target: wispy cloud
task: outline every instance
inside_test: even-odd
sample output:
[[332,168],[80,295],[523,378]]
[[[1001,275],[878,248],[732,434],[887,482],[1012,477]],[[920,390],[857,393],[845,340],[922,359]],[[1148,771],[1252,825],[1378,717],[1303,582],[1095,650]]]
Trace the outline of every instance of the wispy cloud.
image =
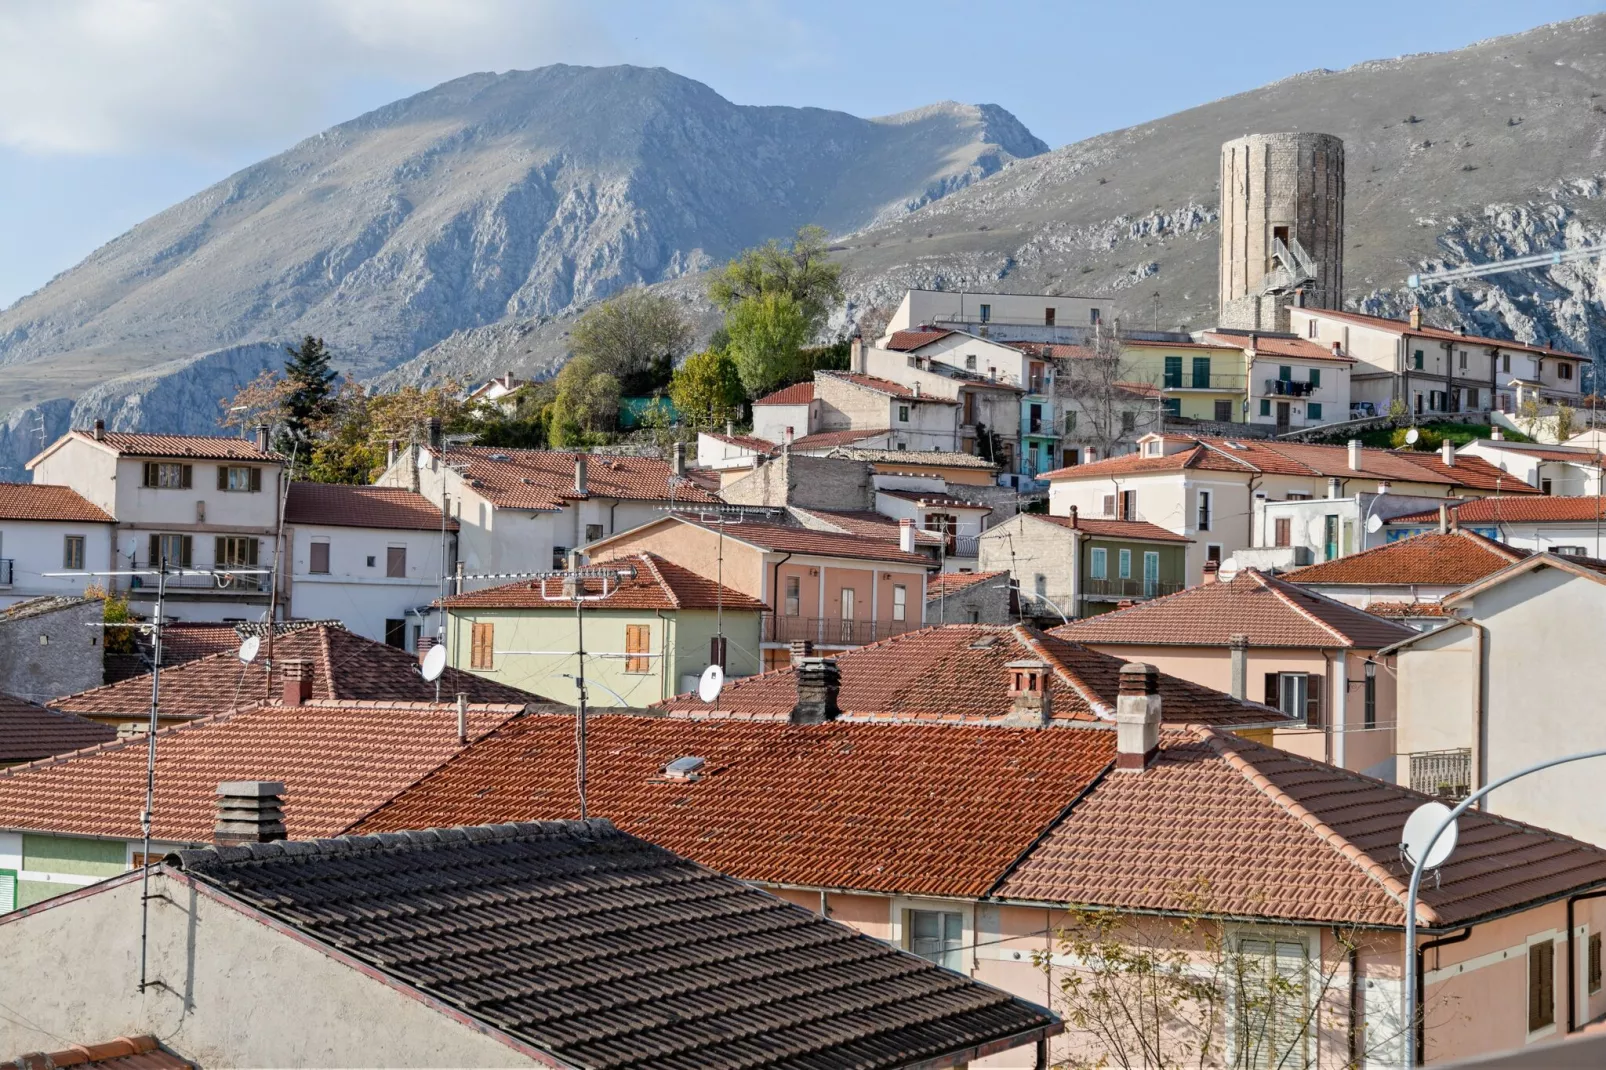
[[9,0],[0,7],[0,144],[34,154],[172,151],[206,155],[283,140],[317,128],[354,84],[370,80],[419,89],[471,71],[534,67],[553,62],[599,63],[613,61],[619,53],[608,31],[582,5],[554,0]]

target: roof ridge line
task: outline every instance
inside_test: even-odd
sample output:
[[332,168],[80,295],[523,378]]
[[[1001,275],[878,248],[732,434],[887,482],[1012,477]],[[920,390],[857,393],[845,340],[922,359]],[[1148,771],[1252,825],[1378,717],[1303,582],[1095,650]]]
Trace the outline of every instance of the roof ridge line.
[[[1355,646],[1353,639],[1297,603],[1283,587],[1282,583],[1273,577],[1267,576],[1255,569],[1250,569],[1250,574],[1265,588],[1271,591],[1286,605],[1339,640],[1342,644],[1351,647]],[[1326,599],[1338,605],[1343,605],[1335,600]]]
[[[1102,702],[1090,685],[1050,652],[1030,626],[1018,622],[1010,627],[1016,637],[1046,661],[1082,699],[1098,721],[1111,722],[1115,712]],[[1074,643],[1074,640],[1061,639],[1061,641]]]
[[[1402,920],[1409,887],[1387,871],[1386,866],[1349,841],[1260,771],[1255,764],[1238,751],[1235,739],[1229,739],[1230,734],[1201,724],[1198,729],[1214,751],[1263,795],[1292,816],[1339,854],[1379,884],[1401,904]],[[1436,909],[1418,899],[1418,924],[1436,925],[1442,921]],[[1290,758],[1313,765],[1318,764],[1288,753]],[[1348,778],[1347,771],[1331,767],[1333,771]]]
[[657,566],[654,553],[647,551],[643,551],[638,555],[643,560],[657,585],[674,608],[682,608],[679,597]]
[[[1224,457],[1256,474],[1266,474],[1262,468],[1243,458],[1234,457],[1231,453],[1218,447],[1203,439],[1195,437],[1193,438],[1196,448],[1202,448],[1220,456]],[[1197,454],[1186,463],[1184,467],[1190,466],[1197,458]],[[1292,459],[1284,457],[1285,461]]]

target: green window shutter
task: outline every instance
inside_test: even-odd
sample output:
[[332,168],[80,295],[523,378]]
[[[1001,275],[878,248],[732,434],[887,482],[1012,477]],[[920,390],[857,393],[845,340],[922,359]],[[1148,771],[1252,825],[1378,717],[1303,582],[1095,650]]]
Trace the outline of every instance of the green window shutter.
[[1271,403],[1269,399],[1262,398],[1259,404],[1259,412],[1261,416],[1271,416]]
[[[183,535],[179,566],[186,568],[192,567],[193,538],[189,535]],[[186,466],[186,473],[188,470],[188,466]]]
[[0,870],[0,913],[6,913],[16,909],[17,905],[17,872],[10,870]]
[[1310,402],[1307,406],[1309,420],[1321,420],[1323,416],[1323,412],[1322,403]]
[[1309,384],[1314,389],[1320,386],[1320,369],[1311,369],[1309,373]]
[[1179,388],[1182,384],[1182,356],[1165,356],[1164,361],[1164,387],[1169,388]]

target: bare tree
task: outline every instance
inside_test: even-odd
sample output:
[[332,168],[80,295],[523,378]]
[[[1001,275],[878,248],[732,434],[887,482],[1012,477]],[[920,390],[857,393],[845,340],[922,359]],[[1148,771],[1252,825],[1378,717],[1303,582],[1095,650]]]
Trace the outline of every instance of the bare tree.
[[1160,427],[1160,401],[1158,385],[1150,381],[1127,359],[1120,331],[1096,326],[1079,348],[1082,353],[1057,360],[1055,389],[1065,412],[1074,415],[1064,428],[1066,441],[1077,441],[1097,451],[1099,458],[1115,455],[1139,436]]
[[866,345],[873,345],[882,337],[896,310],[888,305],[880,304],[865,309],[858,318],[857,325],[860,336]]

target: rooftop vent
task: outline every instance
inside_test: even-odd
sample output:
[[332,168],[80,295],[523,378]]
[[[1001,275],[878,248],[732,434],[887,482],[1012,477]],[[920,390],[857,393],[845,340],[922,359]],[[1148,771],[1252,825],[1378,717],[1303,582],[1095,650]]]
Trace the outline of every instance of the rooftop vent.
[[689,781],[696,781],[701,779],[705,765],[705,759],[697,756],[685,756],[671,761],[663,768],[662,775],[667,779]]
[[501,462],[506,462],[511,460],[511,458],[508,454],[502,453],[493,453],[488,456],[489,460]]
[[1225,446],[1231,449],[1240,451],[1247,450],[1247,447],[1242,442],[1230,440],[1224,442]]
[[281,808],[286,785],[275,781],[230,781],[220,783],[217,788],[217,815],[213,842],[224,846],[286,839],[286,831]]
[[999,640],[998,635],[983,635],[968,645],[970,649],[984,650],[992,648]]

